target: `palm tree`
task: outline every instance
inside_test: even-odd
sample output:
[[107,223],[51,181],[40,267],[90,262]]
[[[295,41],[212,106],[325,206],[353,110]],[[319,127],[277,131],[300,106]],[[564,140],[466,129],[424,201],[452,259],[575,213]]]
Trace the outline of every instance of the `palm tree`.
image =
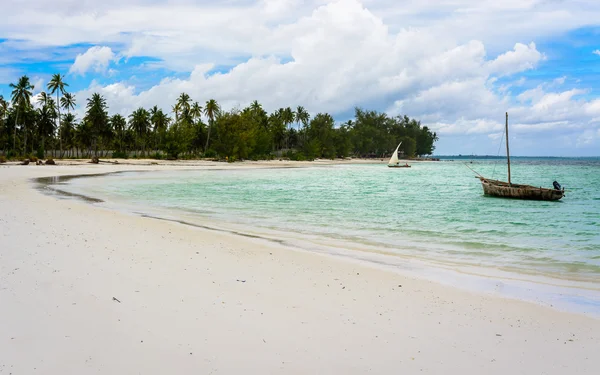
[[0,119],[4,119],[4,117],[8,114],[9,106],[8,100],[7,102],[1,94],[0,96]]
[[175,121],[178,122],[179,120],[179,113],[181,109],[180,108],[178,104],[179,103],[177,103],[172,106],[172,111],[175,115]]
[[206,153],[208,149],[211,129],[213,125],[215,117],[219,114],[220,110],[220,106],[215,99],[211,99],[206,102],[204,110],[204,114],[208,117],[209,121],[209,125],[208,129],[207,138],[204,151]]
[[191,109],[190,104],[191,99],[189,95],[187,93],[183,92],[182,92],[178,98],[177,101],[176,105],[178,109],[178,112],[180,112],[182,117],[187,119],[189,117],[190,109]]
[[163,111],[156,106],[154,106],[150,112],[150,120],[153,127],[152,131],[155,135],[155,147],[157,150],[161,142],[161,137],[167,130],[170,119]]
[[[74,145],[73,142],[73,138],[75,130],[75,115],[71,113],[63,114],[63,118],[61,124],[62,127],[61,132],[64,138],[66,146],[66,149],[72,151]],[[69,155],[73,155],[70,152]]]
[[65,108],[69,114],[71,109],[72,110],[73,110],[76,104],[75,96],[70,93],[66,92],[65,92],[63,96],[60,100],[60,105],[64,110]]
[[[19,114],[21,110],[28,109],[31,105],[30,101],[34,87],[30,82],[29,76],[23,75],[25,76],[20,77],[16,85],[12,83],[9,85],[13,90],[11,94],[11,99],[13,106],[17,111],[15,119],[15,124],[13,142],[13,150],[17,149],[16,148],[16,132],[18,121]],[[26,132],[25,130],[24,151],[26,147]]]
[[90,134],[83,134],[81,135],[87,139],[91,138],[90,146],[94,148],[96,157],[98,154],[98,138],[104,135],[107,135],[109,131],[109,119],[108,117],[106,99],[98,93],[94,93],[91,98],[87,99],[86,114],[82,123],[81,126],[86,132],[90,131]]
[[8,102],[6,101],[2,95],[0,95],[0,132],[5,126],[5,118],[8,116],[9,106]]
[[289,148],[289,141],[288,126],[294,122],[294,117],[295,119],[294,113],[290,107],[287,107],[280,112],[281,119],[283,122],[285,126],[286,130],[286,148]]
[[304,140],[305,142],[306,132],[306,128],[310,119],[310,116],[303,106],[298,106],[295,113],[295,120],[297,124],[298,128],[298,132],[300,132],[299,125],[301,123],[302,123],[305,130],[304,136]]
[[37,103],[42,107],[47,105],[49,99],[51,99],[47,94],[46,92],[40,92],[40,94],[38,94]]
[[129,124],[130,128],[136,135],[139,144],[140,138],[142,141],[142,154],[145,155],[145,139],[149,129],[150,125],[150,115],[148,111],[144,108],[140,107],[132,113],[129,117]]
[[262,112],[263,109],[261,104],[256,100],[255,100],[251,103],[250,107],[251,111],[256,114]]
[[190,116],[191,116],[193,120],[197,121],[200,120],[203,112],[203,110],[202,106],[200,106],[198,102],[194,102],[190,110]]
[[60,94],[65,94],[65,87],[68,87],[68,84],[63,81],[64,76],[60,74],[53,74],[52,79],[48,82],[47,87],[51,94],[54,94],[56,91],[56,97],[57,97],[56,101],[58,116],[59,137],[60,151],[60,157],[62,158],[63,154],[62,143],[62,136],[60,131],[61,127],[60,122],[60,105],[61,103],[60,98]]
[[127,122],[125,118],[122,115],[118,114],[114,114],[110,119],[110,123],[114,132],[116,133],[118,138],[119,138],[119,151],[122,152],[122,145],[124,134],[124,132],[126,128]]
[[55,130],[56,125],[55,120],[56,117],[55,104],[52,98],[48,97],[43,91],[38,99],[38,103],[43,105],[37,110],[38,120],[38,131],[42,141],[41,143],[42,155],[39,157],[44,157],[43,153],[45,152],[45,138],[48,136],[52,136]]

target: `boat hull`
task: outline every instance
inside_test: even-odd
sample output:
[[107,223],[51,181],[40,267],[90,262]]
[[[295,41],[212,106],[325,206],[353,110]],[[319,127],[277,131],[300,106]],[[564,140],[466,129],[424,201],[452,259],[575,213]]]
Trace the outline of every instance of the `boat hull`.
[[408,165],[388,165],[388,167],[393,168],[409,168],[412,166]]
[[487,179],[482,177],[478,177],[482,184],[483,190],[485,195],[489,196],[505,198],[530,200],[551,201],[557,201],[564,197],[564,191],[560,190],[537,187],[526,185],[509,184],[506,182]]

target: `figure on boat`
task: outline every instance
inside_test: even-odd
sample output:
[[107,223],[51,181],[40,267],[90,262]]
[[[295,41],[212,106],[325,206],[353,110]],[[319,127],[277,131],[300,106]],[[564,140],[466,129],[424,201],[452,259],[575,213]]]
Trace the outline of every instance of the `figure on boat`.
[[519,199],[533,200],[556,201],[564,197],[564,188],[556,181],[553,182],[554,189],[538,187],[527,185],[519,185],[511,183],[510,155],[509,151],[508,122],[508,113],[506,113],[506,122],[505,126],[508,176],[508,182],[488,179],[480,175],[478,177],[482,184],[484,195],[497,197]]

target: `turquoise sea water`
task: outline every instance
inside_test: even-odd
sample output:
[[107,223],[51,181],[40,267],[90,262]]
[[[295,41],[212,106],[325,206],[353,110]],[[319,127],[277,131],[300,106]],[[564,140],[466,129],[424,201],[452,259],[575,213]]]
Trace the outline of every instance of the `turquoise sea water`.
[[475,159],[413,163],[410,169],[392,169],[383,164],[343,165],[306,168],[180,171],[125,173],[72,181],[69,188],[84,194],[129,206],[133,211],[180,217],[216,226],[233,224],[252,233],[264,233],[271,237],[293,238],[307,250],[320,246],[350,250],[358,254],[375,254],[393,259],[396,264],[409,259],[445,269],[468,269],[477,274],[530,280],[539,276],[544,283],[583,289],[600,298],[600,159],[544,159],[527,158],[512,160],[512,182],[550,187],[555,179],[567,189],[565,198],[558,202],[538,202],[483,197],[481,185],[464,163],[489,178],[506,179],[505,161]]

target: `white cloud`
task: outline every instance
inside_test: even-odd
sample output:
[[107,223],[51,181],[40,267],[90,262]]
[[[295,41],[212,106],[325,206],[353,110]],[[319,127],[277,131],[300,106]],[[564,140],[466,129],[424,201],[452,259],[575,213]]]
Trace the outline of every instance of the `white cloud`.
[[118,61],[118,59],[110,47],[104,46],[95,46],[88,49],[85,53],[77,55],[74,62],[69,71],[71,73],[83,75],[90,70],[94,70],[96,72],[106,72],[110,63]]
[[592,53],[596,55],[600,56],[600,50],[596,49],[598,50],[594,50]]
[[531,42],[528,46],[520,43],[515,44],[513,51],[509,51],[499,56],[488,64],[489,71],[493,74],[504,75],[508,75],[527,70],[532,69],[537,65],[540,60],[544,59],[544,56],[538,51],[537,51],[535,43]]
[[[303,105],[313,112],[326,111],[334,114],[375,101],[388,105],[387,110],[392,114],[406,114],[416,117],[442,135],[484,135],[492,142],[496,136],[486,136],[503,132],[504,111],[510,111],[513,134],[540,134],[549,129],[562,132],[566,129],[574,134],[580,134],[587,128],[595,130],[597,125],[591,125],[585,111],[596,117],[600,116],[600,103],[588,102],[577,99],[585,90],[550,91],[551,85],[544,85],[525,91],[514,100],[508,91],[499,91],[494,76],[510,75],[535,68],[544,57],[534,44],[516,43],[510,50],[488,60],[485,46],[481,41],[473,40],[460,43],[446,35],[439,36],[428,29],[408,29],[392,32],[382,20],[356,1],[344,0],[324,5],[293,23],[282,26],[266,35],[274,50],[286,51],[283,47],[287,42],[291,61],[283,61],[275,56],[253,57],[236,65],[229,72],[210,74],[215,64],[197,64],[186,78],[168,78],[147,90],[138,92],[133,85],[122,82],[103,87],[95,84],[78,95],[85,97],[96,91],[105,95],[112,112],[119,112],[126,115],[139,106],[149,107],[156,104],[169,111],[180,92],[186,92],[200,102],[214,97],[226,108],[247,104],[257,98],[269,112],[281,106]],[[526,84],[522,78],[514,84]],[[554,85],[563,83],[561,77]]]
[[[565,82],[564,77],[514,96],[510,91],[530,82],[517,74],[543,65],[545,51],[538,50],[534,41],[584,25],[597,24],[600,17],[600,2],[582,0],[585,6],[578,7],[552,1],[530,0],[457,0],[450,2],[409,0],[401,2],[386,0],[306,0],[232,0],[227,2],[138,0],[127,1],[105,0],[101,2],[57,0],[51,6],[39,0],[5,0],[7,13],[0,27],[0,38],[8,39],[27,51],[43,46],[64,46],[85,42],[97,46],[76,57],[71,73],[101,72],[111,82],[111,63],[119,56],[156,58],[146,65],[176,70],[178,78],[167,77],[154,86],[143,90],[133,84],[143,77],[102,86],[95,82],[78,94],[79,105],[96,90],[106,96],[111,113],[127,114],[136,107],[158,105],[169,111],[179,93],[184,91],[200,102],[214,97],[227,108],[258,99],[268,111],[283,106],[303,105],[313,112],[345,113],[358,105],[388,109],[392,114],[407,113],[447,136],[469,134],[492,140],[488,135],[501,132],[504,112],[509,110],[516,134],[532,133],[545,128],[569,131],[573,143],[584,128],[596,131],[600,125],[590,119],[600,118],[600,102],[582,100],[583,91],[560,88]],[[211,69],[224,66],[234,67],[229,71],[211,75]]]
[[565,76],[561,76],[563,77],[559,77],[553,80],[553,84],[557,85],[559,86],[564,84],[566,80],[567,77]]

